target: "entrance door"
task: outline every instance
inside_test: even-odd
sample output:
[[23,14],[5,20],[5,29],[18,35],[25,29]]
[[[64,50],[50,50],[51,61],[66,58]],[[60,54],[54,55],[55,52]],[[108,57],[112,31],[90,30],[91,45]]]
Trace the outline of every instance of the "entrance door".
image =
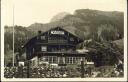
[[58,57],[58,64],[65,64],[65,57]]

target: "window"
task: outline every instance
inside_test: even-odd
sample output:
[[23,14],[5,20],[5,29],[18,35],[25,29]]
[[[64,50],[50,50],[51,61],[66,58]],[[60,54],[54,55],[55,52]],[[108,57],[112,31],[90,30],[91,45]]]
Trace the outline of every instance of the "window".
[[75,63],[80,64],[82,62],[80,61],[85,61],[85,57],[76,57],[75,62]]
[[76,63],[76,57],[73,57],[73,64]]
[[53,57],[49,57],[49,63],[52,63],[53,61]]
[[73,39],[71,36],[70,41],[74,41],[74,37]]
[[82,60],[85,61],[85,58],[83,57],[67,57],[66,62],[66,63],[71,64],[80,64]]
[[44,56],[42,57],[44,62],[55,63],[57,63],[57,57],[55,56]]
[[35,51],[34,47],[32,50],[33,54]]
[[73,63],[74,59],[73,61],[74,57],[67,57],[67,63],[69,64],[73,64],[74,62]]
[[41,46],[41,51],[47,51],[47,46]]
[[41,36],[41,40],[45,40],[45,36]]
[[57,63],[57,57],[55,57],[57,56],[53,57],[53,63]]
[[69,59],[69,63],[72,64],[73,64],[73,57],[70,57]]

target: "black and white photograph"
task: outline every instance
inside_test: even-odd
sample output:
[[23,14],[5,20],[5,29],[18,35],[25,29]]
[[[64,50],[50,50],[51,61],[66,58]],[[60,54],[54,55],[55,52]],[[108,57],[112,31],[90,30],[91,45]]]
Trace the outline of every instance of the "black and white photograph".
[[1,0],[1,78],[5,81],[30,81],[28,80],[37,81],[81,81],[90,81],[88,80],[94,81],[98,80],[103,81],[101,80],[114,81],[126,81],[127,77],[127,18],[127,12],[126,14],[127,8],[127,0]]

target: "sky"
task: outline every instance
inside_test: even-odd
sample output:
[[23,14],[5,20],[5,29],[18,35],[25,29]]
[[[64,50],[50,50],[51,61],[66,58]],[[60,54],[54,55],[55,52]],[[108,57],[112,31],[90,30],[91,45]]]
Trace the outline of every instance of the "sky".
[[[1,4],[2,18],[2,23],[5,25],[12,26],[13,24],[13,22],[16,25],[26,26],[26,27],[34,23],[46,23],[50,22],[51,18],[61,12],[67,12],[73,14],[74,11],[78,9],[92,9],[106,11],[124,11],[126,6],[126,0],[2,0]],[[14,14],[14,22],[13,21],[13,12]],[[14,9],[14,12],[13,11]]]

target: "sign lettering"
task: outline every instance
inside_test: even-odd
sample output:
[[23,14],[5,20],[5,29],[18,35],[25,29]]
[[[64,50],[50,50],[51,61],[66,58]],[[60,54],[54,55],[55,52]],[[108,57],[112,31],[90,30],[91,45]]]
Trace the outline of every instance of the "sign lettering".
[[62,31],[51,31],[51,34],[59,34],[64,35],[64,32]]

